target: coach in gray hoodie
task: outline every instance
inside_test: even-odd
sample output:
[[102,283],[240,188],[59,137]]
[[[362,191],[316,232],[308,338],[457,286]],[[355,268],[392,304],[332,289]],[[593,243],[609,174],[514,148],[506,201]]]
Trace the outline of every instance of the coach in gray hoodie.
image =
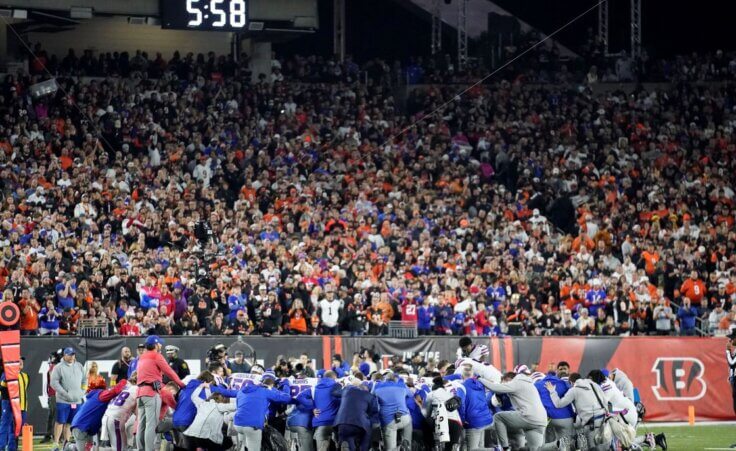
[[84,380],[84,370],[82,365],[76,361],[75,349],[68,347],[63,350],[63,359],[54,368],[51,374],[51,386],[56,392],[57,409],[56,416],[56,421],[54,431],[54,442],[58,448],[60,438],[63,430],[65,440],[68,442],[71,436],[70,425],[79,405],[83,402],[84,398],[83,382]]
[[493,383],[484,378],[479,378],[479,382],[496,394],[507,393],[510,398],[515,410],[496,413],[494,417],[495,428],[501,447],[509,450],[509,433],[516,435],[525,435],[528,450],[535,451],[541,448],[544,444],[544,436],[547,419],[547,415],[540,396],[534,385],[533,381],[528,374],[527,367],[522,365],[517,368],[517,373],[507,373],[502,380],[506,383],[499,384]]
[[610,447],[610,443],[600,443],[599,436],[600,428],[604,425],[604,421],[607,411],[604,394],[600,386],[591,380],[582,378],[576,372],[570,375],[569,381],[574,385],[561,399],[554,389],[550,390],[549,385],[545,386],[550,392],[550,397],[555,407],[561,408],[573,404],[577,415],[576,428],[586,434],[588,449],[600,451],[604,451]]

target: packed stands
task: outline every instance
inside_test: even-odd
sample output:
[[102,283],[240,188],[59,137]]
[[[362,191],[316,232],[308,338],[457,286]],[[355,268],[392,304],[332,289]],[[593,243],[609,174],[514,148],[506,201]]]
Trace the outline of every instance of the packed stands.
[[[546,78],[537,70],[506,74],[457,97],[458,88],[436,85],[411,89],[405,111],[391,88],[403,83],[408,68],[376,59],[363,65],[312,56],[273,60],[274,73],[251,84],[247,58],[177,54],[171,61],[144,53],[50,56],[37,47],[27,76],[7,75],[0,87],[0,190],[2,194],[0,284],[3,299],[13,299],[21,309],[23,334],[75,334],[79,324],[101,324],[108,334],[138,335],[259,334],[386,334],[390,320],[416,321],[419,334],[492,335],[613,335],[724,334],[736,328],[736,241],[734,207],[736,96],[733,84],[691,82],[734,79],[733,53],[647,62],[648,72],[673,83],[653,90],[595,92],[589,84],[607,79],[610,68]],[[51,73],[62,87],[54,96],[32,100],[28,88]],[[470,80],[474,74],[446,81],[446,67],[416,61],[431,83]]]

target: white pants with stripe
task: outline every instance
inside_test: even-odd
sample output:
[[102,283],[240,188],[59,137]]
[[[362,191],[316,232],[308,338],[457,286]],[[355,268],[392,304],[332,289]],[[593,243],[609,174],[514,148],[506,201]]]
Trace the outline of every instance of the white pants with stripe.
[[101,434],[101,440],[109,440],[111,451],[125,451],[129,449],[129,446],[133,444],[133,428],[135,424],[135,415],[128,418],[122,418],[108,417],[106,414],[103,419]]

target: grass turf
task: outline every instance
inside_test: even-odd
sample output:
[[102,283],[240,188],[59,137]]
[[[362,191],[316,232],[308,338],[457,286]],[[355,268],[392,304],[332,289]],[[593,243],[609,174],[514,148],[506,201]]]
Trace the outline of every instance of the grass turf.
[[654,433],[665,432],[670,451],[682,451],[716,449],[728,449],[731,445],[736,443],[736,425],[732,424],[724,425],[668,426],[662,427],[655,425],[650,426],[645,424],[637,430],[639,434],[649,430]]
[[[651,425],[646,424],[638,429],[638,433],[642,434],[648,431],[655,433],[664,432],[666,435],[670,451],[689,451],[713,449],[728,449],[730,445],[736,443],[736,425],[732,424],[724,425],[669,426]],[[34,440],[34,450],[42,451],[51,450],[52,446],[40,444],[40,437]]]

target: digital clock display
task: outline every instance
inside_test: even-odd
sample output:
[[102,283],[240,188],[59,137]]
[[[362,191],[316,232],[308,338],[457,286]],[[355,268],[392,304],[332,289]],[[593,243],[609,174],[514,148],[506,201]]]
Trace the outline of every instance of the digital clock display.
[[179,29],[225,31],[244,31],[247,23],[247,0],[161,0],[160,7],[162,28],[171,29]]

